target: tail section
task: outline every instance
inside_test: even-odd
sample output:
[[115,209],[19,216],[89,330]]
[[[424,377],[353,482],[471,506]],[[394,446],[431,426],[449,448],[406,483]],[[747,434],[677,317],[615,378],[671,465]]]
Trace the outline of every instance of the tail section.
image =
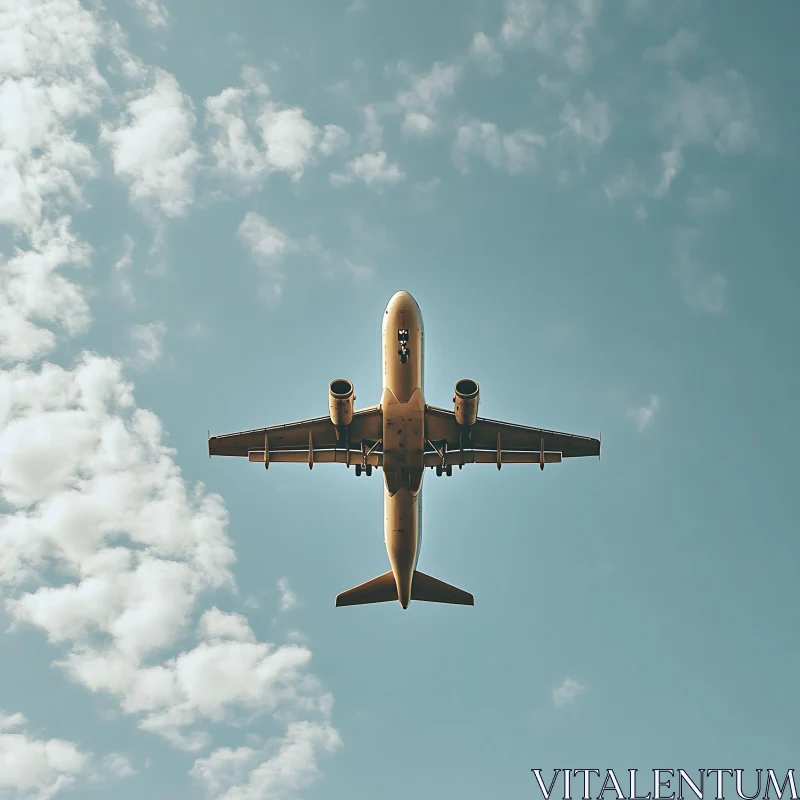
[[[399,599],[396,580],[392,570],[357,586],[336,595],[336,607],[395,601]],[[413,574],[410,599],[420,601],[474,606],[474,599],[472,594],[416,570]]]
[[472,594],[416,570],[414,572],[411,590],[411,599],[420,601],[474,606],[474,599]]
[[395,601],[399,600],[395,578],[391,570],[382,575],[356,586],[337,595],[335,604],[337,607]]

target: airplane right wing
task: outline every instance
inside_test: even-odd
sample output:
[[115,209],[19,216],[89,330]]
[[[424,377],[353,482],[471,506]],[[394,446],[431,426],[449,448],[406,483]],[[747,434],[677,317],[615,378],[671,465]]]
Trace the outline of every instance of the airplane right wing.
[[434,466],[438,464],[495,463],[559,463],[562,458],[596,456],[600,455],[600,443],[598,439],[498,421],[478,417],[466,439],[462,438],[462,430],[456,421],[454,411],[428,406],[425,412],[426,437],[430,442],[443,444],[441,451],[425,454],[426,466]]

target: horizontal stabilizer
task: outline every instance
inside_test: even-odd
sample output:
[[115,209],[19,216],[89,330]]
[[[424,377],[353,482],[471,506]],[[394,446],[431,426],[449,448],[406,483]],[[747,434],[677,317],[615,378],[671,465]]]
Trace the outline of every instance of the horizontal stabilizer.
[[395,578],[391,570],[382,575],[343,592],[336,596],[336,607],[395,601],[399,600]]
[[414,572],[411,590],[411,600],[466,605],[474,605],[474,599],[472,594],[416,570]]

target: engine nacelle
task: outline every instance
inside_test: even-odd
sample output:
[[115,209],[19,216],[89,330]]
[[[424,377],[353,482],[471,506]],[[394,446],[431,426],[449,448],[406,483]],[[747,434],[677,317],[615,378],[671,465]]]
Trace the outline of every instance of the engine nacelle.
[[330,417],[333,424],[339,429],[349,426],[353,418],[355,396],[353,384],[349,381],[345,379],[336,379],[330,383],[329,392],[329,405]]
[[470,427],[476,423],[479,401],[479,388],[478,383],[470,379],[461,379],[455,385],[455,395],[453,399],[455,406],[455,415],[457,423],[463,427]]

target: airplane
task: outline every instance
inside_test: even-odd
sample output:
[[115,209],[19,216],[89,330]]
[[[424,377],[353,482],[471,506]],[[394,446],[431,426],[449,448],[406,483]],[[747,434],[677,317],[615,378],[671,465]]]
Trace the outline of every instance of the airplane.
[[307,463],[310,470],[318,463],[342,463],[354,466],[355,476],[370,476],[374,467],[384,470],[384,520],[385,542],[391,570],[336,596],[336,607],[396,601],[406,610],[411,600],[474,606],[474,595],[416,570],[422,542],[422,485],[425,468],[435,469],[436,476],[451,476],[455,465],[460,469],[467,464],[495,464],[499,471],[504,464],[538,463],[541,469],[568,457],[600,456],[601,440],[477,417],[480,385],[472,379],[460,379],[455,385],[453,411],[428,405],[424,396],[424,330],[421,310],[410,293],[400,290],[392,296],[383,314],[382,333],[383,388],[379,404],[356,410],[354,388],[349,380],[338,378],[329,384],[329,411],[328,416],[208,438],[209,456],[244,457],[267,468],[273,463]]

